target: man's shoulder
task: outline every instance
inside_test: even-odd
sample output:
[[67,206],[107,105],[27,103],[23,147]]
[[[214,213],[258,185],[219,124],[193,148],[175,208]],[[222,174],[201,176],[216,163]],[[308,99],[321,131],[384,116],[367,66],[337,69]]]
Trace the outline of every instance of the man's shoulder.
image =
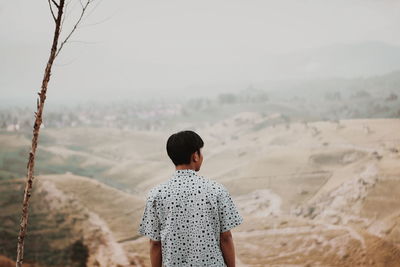
[[161,183],[156,185],[149,190],[147,194],[147,198],[152,200],[156,199],[158,195],[162,192],[163,189],[165,189],[168,183],[168,181]]
[[207,185],[208,185],[210,191],[212,191],[216,194],[218,195],[228,190],[226,188],[223,184],[216,181],[212,179],[210,179],[200,175],[196,175],[201,179],[204,180]]

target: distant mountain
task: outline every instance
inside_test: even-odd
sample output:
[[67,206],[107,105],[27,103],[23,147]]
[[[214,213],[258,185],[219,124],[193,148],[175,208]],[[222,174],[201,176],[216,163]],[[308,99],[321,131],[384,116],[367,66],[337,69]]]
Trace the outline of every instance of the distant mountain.
[[[168,74],[152,73],[152,69],[160,68],[161,64],[156,62],[149,64],[149,69],[143,68],[135,76],[126,74],[122,77],[120,71],[115,70],[109,66],[119,66],[129,73],[133,66],[133,62],[128,61],[121,63],[117,57],[112,58],[102,57],[104,62],[93,68],[90,58],[96,54],[88,54],[83,57],[77,56],[79,61],[69,64],[62,60],[55,65],[51,82],[51,86],[55,86],[57,90],[49,90],[49,97],[48,108],[57,107],[61,104],[66,105],[73,103],[101,102],[127,100],[151,100],[158,99],[170,101],[187,97],[209,97],[225,91],[238,91],[251,83],[258,84],[268,81],[281,81],[314,80],[336,78],[362,78],[380,75],[400,70],[400,46],[376,41],[341,44],[340,43],[300,50],[278,55],[269,54],[264,50],[252,51],[236,60],[234,56],[223,64],[214,66],[212,62],[208,62],[209,68],[205,69],[202,62],[192,62],[197,71],[184,74],[189,68],[183,65],[179,68],[174,69],[168,67]],[[8,51],[2,57],[0,64],[0,72],[3,76],[0,80],[0,108],[6,109],[11,106],[29,106],[34,109],[37,87],[41,81],[44,62],[48,55],[45,47],[32,44],[0,43],[0,51]],[[141,76],[145,77],[149,72],[154,78],[144,82]],[[162,67],[174,65],[174,61],[165,63]],[[99,77],[108,77],[100,80]],[[168,79],[164,77],[170,75]]]
[[373,41],[353,44],[334,44],[317,48],[308,49],[287,54],[276,56],[271,60],[271,65],[267,74],[272,79],[308,79],[338,77],[349,78],[363,76],[379,75],[400,69],[400,46],[391,45],[381,42],[371,42]]

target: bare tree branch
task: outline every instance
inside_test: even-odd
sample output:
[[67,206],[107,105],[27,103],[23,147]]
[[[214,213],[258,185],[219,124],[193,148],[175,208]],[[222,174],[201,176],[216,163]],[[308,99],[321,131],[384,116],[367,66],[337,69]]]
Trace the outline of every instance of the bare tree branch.
[[62,18],[60,28],[60,32],[62,32],[63,27],[65,19],[66,19],[67,15],[67,10],[70,3],[70,1],[69,1],[65,3],[64,10],[64,16]]
[[[87,17],[88,17],[96,10],[103,0],[98,0],[94,7],[92,8],[86,16]],[[91,0],[89,1],[93,2],[96,0]]]
[[29,201],[31,194],[34,176],[34,169],[35,157],[39,133],[42,120],[42,114],[46,97],[46,93],[49,80],[50,80],[51,70],[55,58],[60,32],[60,26],[63,13],[64,4],[65,0],[60,0],[60,4],[58,6],[57,4],[58,12],[56,20],[54,36],[50,54],[45,70],[40,92],[38,93],[39,97],[37,104],[37,110],[35,113],[35,122],[33,128],[33,136],[27,164],[27,175],[22,206],[22,213],[20,225],[20,229],[18,237],[17,252],[16,267],[22,267],[24,251],[24,241],[27,229],[28,217],[28,211]]
[[[87,0],[86,4],[82,7],[82,11],[78,20],[71,31],[58,48],[59,40],[63,22],[65,17],[64,10],[66,0],[59,0],[59,4],[54,0],[48,0],[50,11],[55,22],[55,29],[49,58],[46,65],[40,91],[38,93],[39,97],[37,100],[37,110],[34,112],[35,118],[33,129],[33,134],[30,151],[28,155],[27,174],[22,205],[22,212],[20,224],[20,228],[18,237],[17,252],[16,267],[22,267],[24,252],[24,242],[27,230],[28,220],[28,214],[29,200],[31,196],[34,177],[35,158],[40,128],[42,123],[42,117],[48,84],[50,80],[51,72],[54,61],[64,45],[69,39],[81,21],[86,9],[93,0]],[[57,16],[55,16],[52,5],[52,2],[58,10]]]
[[63,47],[72,35],[77,28],[83,17],[87,8],[91,2],[93,0],[87,0],[86,4],[82,7],[81,13],[78,20],[77,21],[70,32],[61,44],[57,51],[55,56],[57,57],[60,52],[61,51]]
[[56,22],[56,18],[52,8],[50,0],[48,0],[48,2],[51,13],[54,20],[54,22]]
[[80,27],[81,29],[84,28],[93,26],[101,24],[113,18],[113,16],[109,16],[99,21],[93,23],[87,24],[81,24]]
[[69,40],[69,43],[76,43],[87,44],[91,45],[89,44],[98,44],[102,42],[94,42],[88,41],[74,40]]
[[69,65],[75,62],[78,58],[79,57],[76,57],[72,59],[67,62],[63,63],[56,63],[55,61],[54,65],[58,67],[68,66]]
[[[61,4],[61,0],[60,0],[60,4],[58,4],[55,0],[51,0],[55,6],[59,9]],[[64,0],[63,2],[65,2]]]
[[[64,12],[64,14],[61,25],[61,31],[62,31],[64,24],[64,22],[68,20],[70,13],[72,13],[76,7],[78,1],[69,0],[69,1],[65,3]],[[72,5],[71,3],[72,1]]]

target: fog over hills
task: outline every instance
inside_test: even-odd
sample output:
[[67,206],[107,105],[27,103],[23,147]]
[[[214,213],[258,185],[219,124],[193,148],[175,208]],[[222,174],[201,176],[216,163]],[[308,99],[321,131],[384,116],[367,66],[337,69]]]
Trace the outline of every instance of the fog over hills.
[[266,73],[266,77],[271,80],[275,78],[286,79],[304,79],[339,78],[337,77],[346,78],[365,77],[375,75],[380,75],[400,69],[400,47],[380,42],[374,42],[366,42],[354,44],[334,44],[321,47],[314,49],[309,49],[278,56],[274,58],[265,60],[265,62],[271,62],[271,66]]
[[[336,78],[350,79],[381,75],[398,70],[400,70],[400,46],[391,45],[381,42],[364,42],[353,44],[334,44],[317,48],[276,55],[261,54],[249,61],[234,63],[226,70],[229,74],[229,80],[222,75],[221,79],[207,78],[197,82],[183,83],[177,86],[161,85],[155,86],[151,80],[139,88],[135,84],[135,75],[121,79],[119,71],[110,69],[107,65],[102,66],[102,71],[107,71],[107,83],[96,78],[104,75],[95,68],[89,71],[82,69],[80,65],[60,67],[56,67],[50,86],[55,89],[49,90],[49,106],[66,105],[73,105],[77,103],[96,102],[105,103],[111,101],[131,100],[136,101],[150,100],[154,99],[159,100],[173,101],[177,99],[186,99],[190,97],[211,97],[223,92],[237,92],[246,88],[252,84],[263,84],[267,90],[272,89],[268,84],[279,83],[295,83],[307,81]],[[2,43],[2,49],[9,52],[3,55],[4,60],[0,64],[0,69],[4,75],[0,85],[1,89],[8,92],[0,101],[1,107],[16,106],[33,106],[32,99],[40,83],[41,73],[41,64],[47,55],[38,53],[27,54],[26,50],[39,48],[30,46],[6,46]],[[94,50],[86,55],[82,60],[94,62],[99,56]],[[128,72],[133,61],[125,60],[121,66]],[[74,77],[76,70],[81,73]],[[22,75],[25,79],[18,79]],[[239,71],[240,75],[235,74]],[[81,77],[84,73],[85,77]]]

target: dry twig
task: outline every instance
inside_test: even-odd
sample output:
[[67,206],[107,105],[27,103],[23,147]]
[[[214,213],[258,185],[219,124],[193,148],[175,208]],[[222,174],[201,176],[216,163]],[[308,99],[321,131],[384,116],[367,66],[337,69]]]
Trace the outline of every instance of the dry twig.
[[[86,4],[82,6],[82,11],[78,20],[71,31],[59,47],[58,44],[61,31],[61,27],[64,19],[64,15],[65,0],[59,0],[59,3],[54,0],[48,0],[50,11],[55,23],[55,28],[54,35],[49,58],[45,69],[40,92],[38,93],[39,97],[37,100],[37,109],[35,113],[35,120],[33,128],[33,134],[30,153],[29,153],[27,167],[27,174],[22,207],[22,212],[20,224],[20,229],[18,237],[16,267],[22,267],[24,251],[24,240],[27,232],[29,200],[31,196],[34,176],[35,155],[37,147],[40,128],[42,121],[42,117],[44,105],[45,102],[47,89],[51,74],[51,70],[55,59],[58,55],[64,45],[68,40],[76,29],[79,23],[80,23],[85,12],[92,0],[87,0]],[[57,10],[57,16],[55,15],[54,10]]]

